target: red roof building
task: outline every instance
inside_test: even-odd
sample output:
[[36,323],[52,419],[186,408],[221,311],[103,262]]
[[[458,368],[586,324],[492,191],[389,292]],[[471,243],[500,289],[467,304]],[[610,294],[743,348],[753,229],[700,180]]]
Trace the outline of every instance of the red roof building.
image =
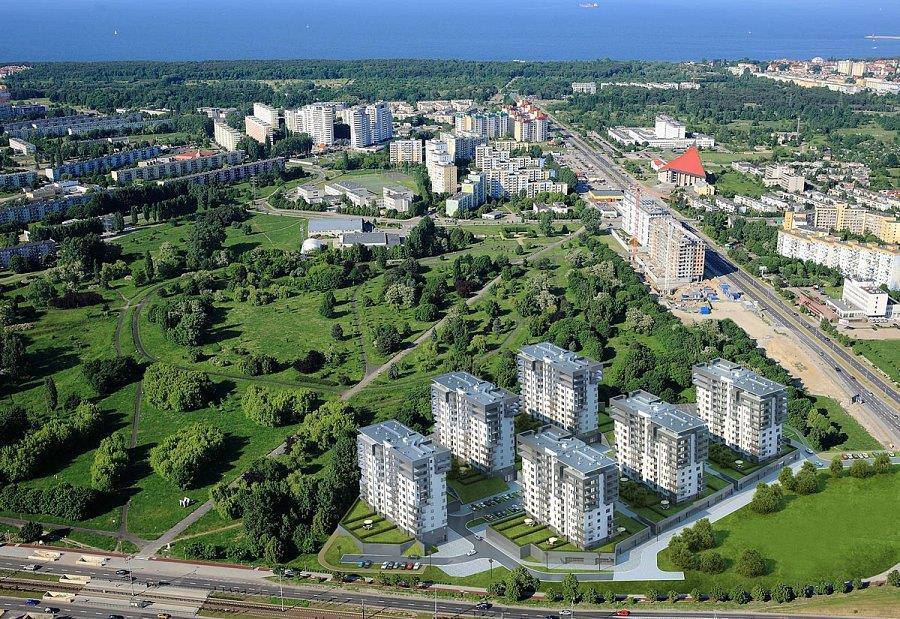
[[[660,181],[665,182],[673,183],[679,186],[693,185],[699,179],[705,181],[706,175],[700,156],[699,151],[696,146],[691,146],[680,156],[676,158],[661,168],[659,172]],[[666,176],[665,180],[662,176]]]

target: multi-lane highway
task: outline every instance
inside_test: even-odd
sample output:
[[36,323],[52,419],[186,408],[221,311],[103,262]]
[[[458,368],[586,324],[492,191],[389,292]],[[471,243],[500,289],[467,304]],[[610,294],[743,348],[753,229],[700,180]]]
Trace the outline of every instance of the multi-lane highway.
[[[889,448],[900,446],[900,395],[890,381],[861,361],[853,354],[831,340],[814,325],[802,317],[771,289],[728,259],[724,252],[707,236],[676,211],[669,211],[707,243],[707,263],[714,275],[725,275],[755,299],[763,309],[793,332],[802,344],[829,366],[849,395],[856,395],[872,414],[872,422],[878,424],[881,434],[889,439]],[[552,114],[548,114],[552,122],[565,130],[566,140],[571,147],[578,152],[579,157],[590,164],[613,185],[626,189],[637,184],[623,169],[601,152],[591,147],[586,140],[569,126],[559,122]]]

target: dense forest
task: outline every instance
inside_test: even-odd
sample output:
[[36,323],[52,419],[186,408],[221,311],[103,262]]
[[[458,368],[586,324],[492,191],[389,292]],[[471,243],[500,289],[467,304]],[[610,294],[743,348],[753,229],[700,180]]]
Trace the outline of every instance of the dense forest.
[[558,97],[570,92],[570,82],[577,80],[670,80],[689,79],[697,75],[696,66],[656,62],[598,60],[578,62],[493,62],[444,60],[374,60],[360,61],[292,60],[278,61],[151,62],[39,63],[30,70],[13,76],[8,81],[14,99],[48,97],[56,102],[110,111],[117,107],[165,107],[182,113],[200,106],[223,106],[242,107],[249,101],[259,101],[283,107],[297,106],[318,100],[366,100],[381,99],[414,101],[441,98],[473,98],[484,102],[513,79],[516,91],[547,97]]

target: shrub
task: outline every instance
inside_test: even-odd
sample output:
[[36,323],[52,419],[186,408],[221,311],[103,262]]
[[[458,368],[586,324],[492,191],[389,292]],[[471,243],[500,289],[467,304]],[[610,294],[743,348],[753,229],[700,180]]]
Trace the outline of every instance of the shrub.
[[241,360],[240,367],[242,372],[250,376],[255,376],[271,374],[277,371],[278,365],[277,361],[274,357],[264,354],[252,354]]
[[690,592],[691,599],[695,602],[701,602],[703,597],[701,591],[697,588],[693,588]]
[[858,459],[853,462],[850,468],[849,472],[852,477],[859,478],[865,478],[871,476],[874,472],[871,465],[865,460]]
[[738,584],[733,587],[729,593],[729,596],[731,600],[739,604],[745,604],[751,601],[751,597],[750,594],[742,585]]
[[752,597],[754,601],[764,602],[768,600],[769,596],[769,590],[762,585],[758,585],[752,589]]
[[829,470],[833,478],[838,478],[842,476],[844,472],[844,468],[842,460],[839,455],[833,458],[829,466]]
[[887,575],[886,582],[890,585],[894,587],[900,587],[900,571],[894,569]]
[[187,489],[195,486],[204,470],[218,456],[225,444],[225,435],[221,430],[205,423],[197,423],[181,430],[165,439],[150,451],[150,464],[155,472],[181,489]]
[[716,583],[711,590],[710,594],[710,598],[716,601],[720,602],[724,602],[728,600],[729,596],[728,592],[724,588],[720,583]]
[[144,394],[152,405],[160,409],[170,411],[189,411],[202,408],[213,385],[205,373],[177,368],[173,366],[161,363],[153,363],[145,373],[143,387]]
[[722,555],[716,552],[707,552],[700,555],[698,569],[705,573],[714,574],[723,572],[727,566],[726,561]]
[[83,363],[82,370],[85,378],[98,395],[109,395],[135,379],[139,371],[139,365],[131,356],[122,356],[103,359],[96,359]]
[[94,461],[91,468],[91,484],[94,489],[103,492],[110,492],[120,487],[128,468],[129,458],[127,444],[124,434],[116,433],[103,439],[95,453]]
[[776,484],[768,485],[762,482],[757,485],[756,491],[749,505],[752,510],[760,514],[766,514],[773,513],[781,508],[782,499],[783,497],[780,485]]
[[268,387],[258,387],[252,384],[245,392],[242,398],[242,408],[247,418],[261,425],[273,427],[294,423],[303,419],[307,414],[313,410],[318,400],[318,394],[312,391],[303,389],[289,390],[275,390]]
[[325,358],[323,354],[316,350],[309,350],[304,357],[299,358],[294,362],[294,366],[297,371],[306,374],[310,374],[316,372],[322,368],[325,362]]
[[766,572],[765,560],[759,551],[752,549],[746,549],[741,554],[737,561],[735,568],[738,573],[746,577],[754,577],[764,575]]
[[39,523],[31,521],[26,521],[19,530],[17,536],[22,543],[30,543],[39,540],[42,535],[43,531],[42,527]]
[[890,457],[886,454],[882,453],[875,457],[873,461],[872,467],[874,474],[882,474],[890,472],[891,468],[891,462]]
[[86,519],[91,514],[91,510],[98,504],[96,492],[88,488],[74,486],[64,482],[46,489],[27,488],[14,484],[8,485],[0,490],[0,503],[6,511],[27,514],[41,514],[72,521]]
[[777,583],[770,592],[771,599],[778,603],[784,603],[792,601],[794,598],[794,592],[791,587],[783,583]]

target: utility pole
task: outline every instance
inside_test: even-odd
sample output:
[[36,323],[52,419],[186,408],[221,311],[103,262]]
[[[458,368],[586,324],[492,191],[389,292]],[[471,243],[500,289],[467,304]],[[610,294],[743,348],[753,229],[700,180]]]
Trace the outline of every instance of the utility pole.
[[279,567],[278,569],[279,577],[280,598],[281,608],[281,612],[285,611],[284,603],[283,588],[283,568]]

